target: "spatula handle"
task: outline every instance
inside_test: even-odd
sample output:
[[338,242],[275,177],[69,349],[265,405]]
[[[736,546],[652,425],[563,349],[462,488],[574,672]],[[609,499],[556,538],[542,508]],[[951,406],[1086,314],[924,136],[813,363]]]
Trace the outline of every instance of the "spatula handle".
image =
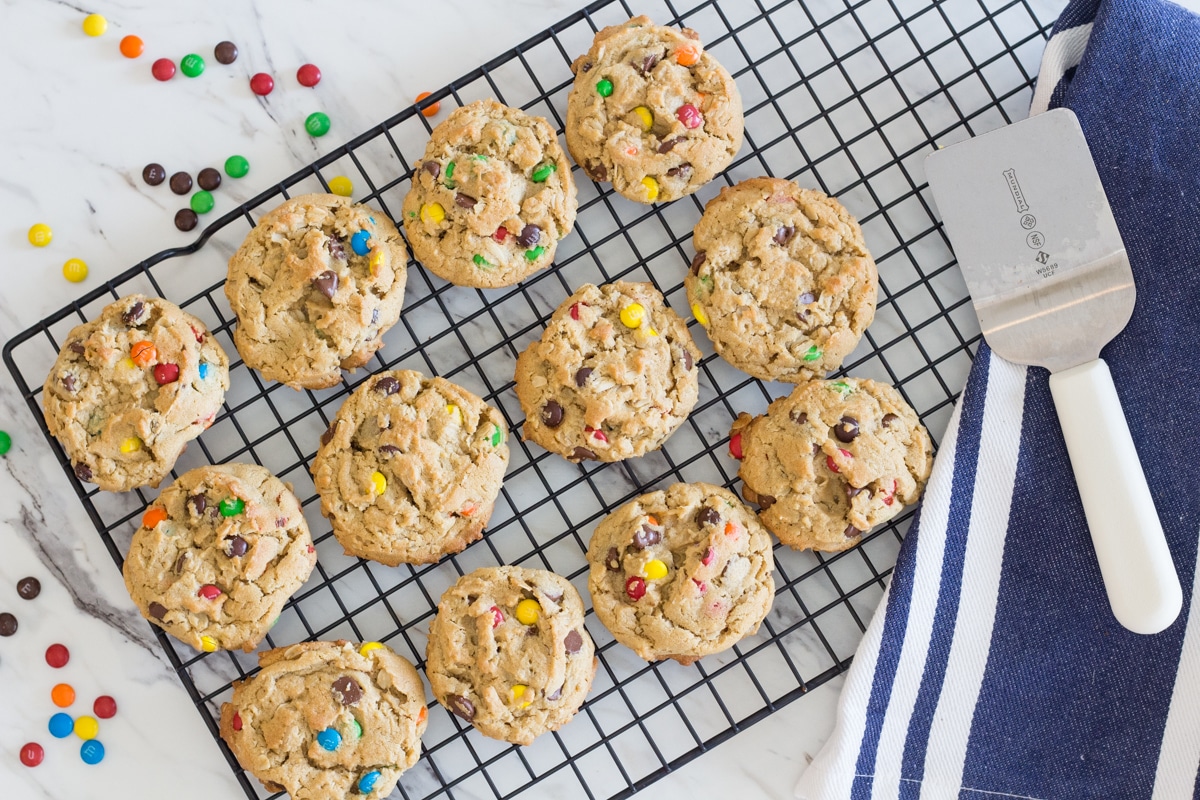
[[1150,634],[1162,631],[1178,617],[1182,600],[1180,584],[1131,434],[1107,364],[1101,358],[1051,375],[1049,382],[1112,611],[1120,624],[1135,633]]

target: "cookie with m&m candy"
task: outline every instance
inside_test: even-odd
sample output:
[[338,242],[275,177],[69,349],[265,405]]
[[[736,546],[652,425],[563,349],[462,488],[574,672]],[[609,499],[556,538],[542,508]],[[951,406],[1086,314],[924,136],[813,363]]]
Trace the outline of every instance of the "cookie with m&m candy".
[[143,616],[176,638],[203,652],[240,649],[251,652],[265,636],[291,595],[306,581],[316,562],[315,550],[299,501],[288,486],[262,467],[249,463],[199,467],[183,474],[144,511],[123,566],[126,587]]

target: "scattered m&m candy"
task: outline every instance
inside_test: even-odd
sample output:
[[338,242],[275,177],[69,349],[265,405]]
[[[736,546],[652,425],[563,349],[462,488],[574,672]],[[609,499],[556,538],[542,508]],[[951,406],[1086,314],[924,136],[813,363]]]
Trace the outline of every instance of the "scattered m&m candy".
[[53,668],[62,668],[69,662],[70,656],[68,648],[61,644],[51,644],[51,646],[46,650],[45,657],[47,664]]
[[95,739],[99,731],[99,723],[94,717],[88,716],[81,716],[75,720],[73,730],[77,736],[85,741]]
[[6,431],[0,431],[0,456],[4,455],[11,449],[12,441],[11,437]]
[[20,750],[19,757],[22,764],[28,767],[35,767],[41,763],[44,757],[44,748],[39,744],[30,742],[22,746]]
[[51,697],[53,704],[61,708],[66,708],[73,704],[76,696],[75,691],[69,684],[61,683],[54,686],[51,691]]
[[32,577],[26,577],[18,581],[17,586],[18,595],[23,599],[28,600],[32,600],[39,596],[41,589],[40,581],[36,578]]
[[105,750],[103,745],[99,740],[91,739],[84,742],[80,749],[80,754],[81,758],[86,764],[93,765],[100,763],[103,759],[105,754]]
[[82,28],[85,34],[92,37],[98,37],[102,35],[106,32],[108,23],[106,18],[100,14],[90,14],[83,19]]
[[63,266],[63,275],[69,281],[76,283],[81,282],[87,278],[88,272],[88,268],[85,262],[77,258],[67,259]]
[[16,617],[10,613],[4,612],[0,614],[0,636],[7,637],[14,635],[18,628],[18,623]]
[[250,167],[248,160],[244,157],[240,155],[233,155],[226,159],[224,167],[226,174],[233,178],[240,178],[248,174]]
[[344,176],[336,176],[328,181],[330,192],[336,195],[344,197],[350,197],[353,192],[353,185],[351,180]]
[[321,137],[325,135],[329,132],[331,125],[330,118],[324,113],[319,111],[311,113],[306,119],[304,125],[306,131],[313,137]]
[[234,63],[239,55],[239,51],[237,47],[233,42],[227,41],[222,41],[217,44],[214,49],[214,56],[217,61],[225,66]]
[[198,173],[196,181],[200,189],[211,192],[219,188],[222,181],[221,174],[216,168],[208,167],[203,169]]
[[130,59],[134,59],[140,57],[144,51],[144,43],[142,39],[135,35],[127,35],[120,40],[119,49],[123,56]]
[[114,717],[117,712],[117,705],[115,699],[108,695],[104,695],[99,697],[94,701],[93,710],[96,716],[101,719],[108,719]]
[[[437,114],[440,109],[440,101],[437,101],[421,109],[420,113],[426,117],[431,117]],[[432,95],[430,92],[422,92],[416,96],[415,101],[419,103]]]
[[48,728],[52,736],[60,739],[68,737],[73,733],[75,724],[73,719],[67,714],[60,712],[53,715],[49,721]]
[[185,232],[193,230],[198,223],[198,215],[190,208],[185,208],[176,212],[174,219],[174,223],[178,230]]
[[297,80],[302,86],[309,87],[314,87],[320,82],[322,75],[320,69],[316,66],[312,64],[304,64],[297,70]]
[[173,78],[176,72],[176,65],[170,59],[164,58],[160,58],[153,62],[152,67],[152,74],[155,79],[164,82]]
[[201,190],[193,194],[189,203],[191,210],[199,214],[205,214],[211,211],[215,205],[215,201],[212,195],[209,191]]
[[265,96],[270,94],[274,87],[274,81],[273,77],[265,73],[258,73],[250,78],[250,87],[253,93],[260,96]]
[[157,163],[150,163],[145,166],[142,173],[142,176],[145,183],[151,186],[157,186],[163,183],[166,179],[165,167]]
[[44,247],[50,244],[53,236],[51,227],[43,223],[39,223],[32,225],[28,232],[28,239],[31,244],[37,247]]
[[195,53],[184,56],[180,63],[180,70],[186,76],[190,78],[195,78],[203,73],[206,65],[202,57]]

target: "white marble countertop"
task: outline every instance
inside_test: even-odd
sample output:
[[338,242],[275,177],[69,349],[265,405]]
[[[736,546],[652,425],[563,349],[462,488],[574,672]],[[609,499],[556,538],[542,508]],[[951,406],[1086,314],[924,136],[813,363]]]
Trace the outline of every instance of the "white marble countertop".
[[[152,160],[193,174],[237,151],[251,160],[251,174],[240,182],[227,179],[217,194],[220,213],[410,102],[418,92],[443,85],[583,5],[577,0],[446,0],[442,3],[231,0],[187,4],[129,0],[97,0],[85,8],[50,0],[0,0],[0,99],[5,110],[0,140],[0,335],[4,340],[153,252],[192,240],[174,229],[171,216],[184,204],[163,186],[153,190],[140,181],[141,167]],[[21,625],[16,636],[0,639],[0,797],[7,799],[146,797],[166,793],[177,800],[242,797],[241,791],[157,644],[125,593],[123,582],[5,370],[0,377],[0,427],[12,434],[14,446],[0,462],[0,609],[15,613]],[[657,797],[788,797],[804,764],[832,727],[837,679],[642,792]],[[116,696],[121,711],[101,726],[107,756],[99,767],[81,763],[77,739],[55,740],[47,732],[50,687],[61,680],[73,684],[80,697],[70,712],[81,715],[99,693]],[[189,51],[205,55],[209,68],[200,79],[159,84],[150,77],[150,63],[160,55],[178,59]],[[302,131],[304,116],[319,107],[331,115],[333,131],[316,141]],[[276,74],[276,91],[264,101],[249,94],[246,76],[261,70]],[[81,286],[63,280],[60,265],[71,256],[85,259],[91,275]],[[314,91],[298,86],[294,69],[309,61],[321,66],[325,79]],[[242,54],[234,65],[224,68],[211,57],[213,45],[224,38],[236,42]],[[25,231],[36,221],[53,226],[54,242],[44,250],[28,246]],[[51,642],[65,642],[73,654],[62,671],[48,668],[42,654]],[[118,55],[118,41],[131,32],[146,40],[146,54],[133,62]],[[30,740],[45,746],[45,762],[34,770],[19,764],[17,750]],[[109,32],[94,40],[80,32],[84,12],[105,13]],[[40,578],[44,591],[34,601],[19,600],[14,584],[27,574]]]

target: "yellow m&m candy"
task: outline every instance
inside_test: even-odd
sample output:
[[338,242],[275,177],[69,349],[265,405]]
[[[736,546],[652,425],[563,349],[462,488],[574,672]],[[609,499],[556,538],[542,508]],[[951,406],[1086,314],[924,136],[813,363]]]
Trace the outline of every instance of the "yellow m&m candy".
[[96,738],[99,731],[99,723],[94,717],[88,716],[82,716],[75,720],[74,728],[74,732],[80,739],[89,740]]
[[518,621],[525,625],[532,625],[536,623],[540,615],[541,607],[537,600],[527,598],[520,601],[517,605],[515,611],[515,615]]
[[708,319],[700,305],[697,303],[693,303],[691,307],[694,318],[703,325],[708,325]]
[[121,442],[119,446],[120,452],[126,454],[141,450],[144,442],[138,437],[130,437]]
[[460,424],[463,422],[463,416],[459,407],[454,404],[447,404],[446,409],[447,413],[452,417]]
[[107,29],[107,20],[102,14],[90,14],[84,18],[82,25],[83,30],[87,36],[96,37],[103,35]]
[[440,224],[445,218],[445,210],[438,202],[424,204],[421,208],[420,214],[423,221],[433,224]]
[[73,258],[66,261],[63,266],[63,274],[66,279],[72,282],[81,282],[86,279],[88,272],[88,268],[85,262],[80,259]]
[[648,132],[653,128],[653,114],[646,106],[639,106],[634,108],[633,112],[638,118],[644,131]]
[[519,707],[522,708],[528,707],[532,701],[528,700],[520,702],[526,693],[528,688],[527,686],[520,684],[516,684],[511,689],[511,695],[513,703],[519,703]]
[[375,494],[383,494],[387,486],[387,482],[385,477],[380,471],[374,471],[370,477],[372,483],[372,487]]
[[336,195],[344,197],[350,197],[353,192],[353,185],[351,180],[345,176],[338,175],[329,180],[329,186],[330,192]]
[[638,328],[643,320],[645,313],[644,307],[638,303],[633,303],[622,308],[619,315],[622,323],[629,328]]
[[366,642],[361,646],[359,651],[362,656],[366,657],[373,651],[382,649],[383,645],[378,642]]
[[44,247],[50,244],[53,236],[51,227],[43,223],[37,223],[30,228],[28,232],[28,239],[31,244],[38,247]]
[[201,637],[201,649],[205,652],[211,653],[217,651],[218,645],[216,641],[213,637],[205,635]]
[[668,567],[664,562],[658,559],[654,559],[646,563],[644,571],[646,579],[651,580],[660,580],[666,577],[668,573]]
[[659,195],[659,187],[658,182],[653,178],[648,176],[641,179],[641,184],[646,187],[647,193],[647,200],[651,202],[655,201]]

